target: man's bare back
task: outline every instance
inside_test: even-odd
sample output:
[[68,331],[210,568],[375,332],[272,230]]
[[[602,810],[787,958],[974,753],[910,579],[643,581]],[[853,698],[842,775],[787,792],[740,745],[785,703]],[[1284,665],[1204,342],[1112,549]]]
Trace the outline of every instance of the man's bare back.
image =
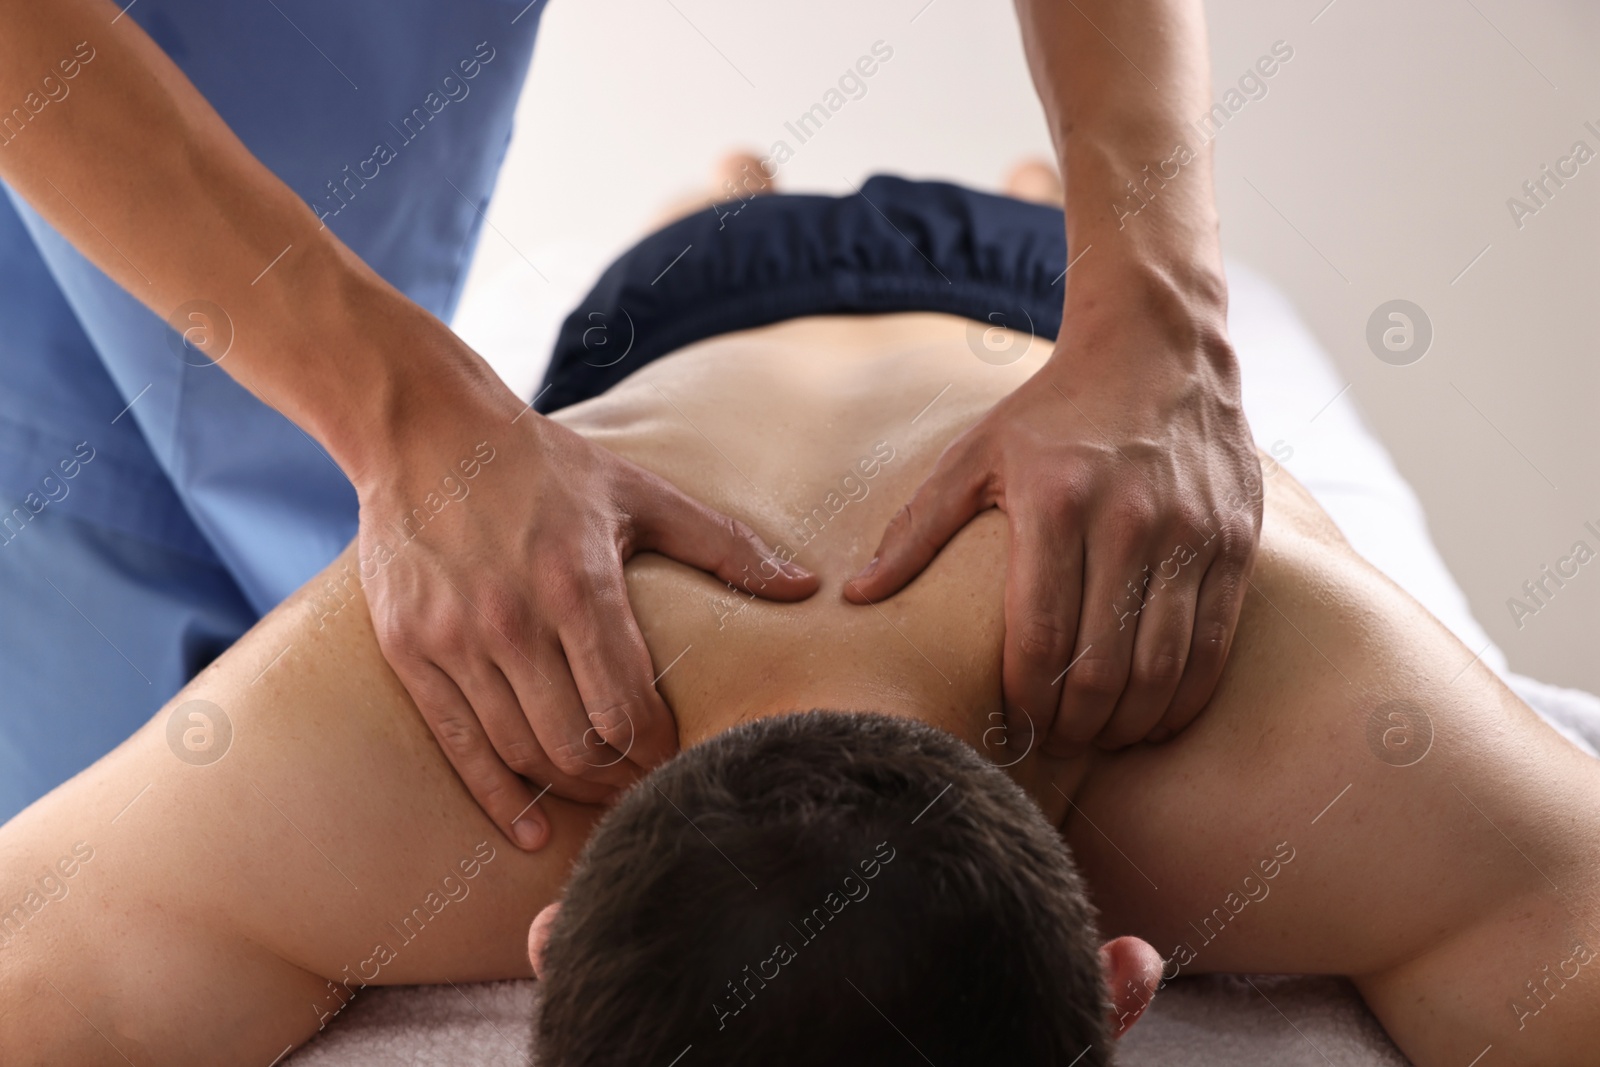
[[[686,746],[750,717],[818,707],[912,715],[947,729],[1010,768],[1067,836],[1102,908],[1104,935],[1139,934],[1168,956],[1168,970],[1349,973],[1406,1054],[1419,1064],[1588,1063],[1582,1040],[1600,1021],[1594,959],[1600,770],[1540,723],[1427,614],[1348,551],[1325,517],[1282,470],[1265,478],[1266,526],[1236,645],[1215,699],[1192,726],[1164,745],[1046,759],[1021,731],[1001,729],[1000,658],[1007,523],[995,512],[973,521],[910,588],[882,605],[851,606],[839,594],[893,508],[925,474],[946,442],[1039,366],[1044,343],[1004,367],[974,359],[970,323],[933,314],[802,320],[706,342],[651,365],[607,395],[561,413],[561,421],[753,526],[829,581],[801,604],[768,604],[656,555],[629,565],[630,595]],[[553,840],[534,856],[507,847],[462,788],[377,650],[355,577],[364,566],[350,551],[204,673],[128,744],[0,830],[0,909],[25,900],[47,867],[57,886],[0,940],[0,1046],[24,1063],[267,1062],[332,1019],[361,985],[525,976],[524,930],[552,898],[599,809],[547,798]],[[214,764],[176,757],[168,720],[198,699],[224,711],[231,745]],[[1132,626],[1163,594],[1158,586],[1105,608]],[[1062,667],[1067,685],[1096,680],[1093,657]],[[489,460],[476,478],[515,477]]]

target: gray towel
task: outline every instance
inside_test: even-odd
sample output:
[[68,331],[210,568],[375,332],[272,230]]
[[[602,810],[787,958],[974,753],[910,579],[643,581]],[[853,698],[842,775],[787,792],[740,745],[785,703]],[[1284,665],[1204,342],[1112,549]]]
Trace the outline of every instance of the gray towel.
[[[1346,980],[1333,978],[1204,976],[1177,980],[1159,994],[1147,1014],[1122,1040],[1120,1062],[1125,1067],[1407,1067],[1405,1062]],[[287,1062],[289,1067],[464,1067],[530,1067],[531,1020],[537,1005],[537,982],[516,981],[469,985],[380,989],[363,992],[329,1029]]]

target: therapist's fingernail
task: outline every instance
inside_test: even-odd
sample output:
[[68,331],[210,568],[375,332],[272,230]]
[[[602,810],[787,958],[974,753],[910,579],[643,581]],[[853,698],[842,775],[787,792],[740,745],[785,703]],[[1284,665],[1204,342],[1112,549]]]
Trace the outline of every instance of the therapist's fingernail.
[[811,573],[798,565],[791,562],[785,562],[780,565],[780,569],[784,576],[791,579],[800,580],[809,577]]
[[543,820],[524,816],[513,823],[512,828],[513,837],[518,845],[525,850],[532,851],[537,850],[544,842],[547,835]]
[[868,578],[872,574],[879,564],[879,556],[874,556],[868,563],[856,576],[856,580],[862,580]]

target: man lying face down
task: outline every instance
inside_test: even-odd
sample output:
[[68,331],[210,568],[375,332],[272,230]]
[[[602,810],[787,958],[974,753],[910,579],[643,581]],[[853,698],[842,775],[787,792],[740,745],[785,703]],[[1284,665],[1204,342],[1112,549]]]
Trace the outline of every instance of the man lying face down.
[[1064,843],[1020,788],[956,737],[917,722],[882,716],[814,711],[744,724],[680,755],[634,788],[596,830],[577,863],[562,902],[545,908],[530,930],[530,952],[544,991],[536,1062],[553,1067],[661,1063],[855,1064],[894,1065],[989,1063],[1102,1065],[1110,1062],[1107,1033],[1126,1029],[1147,1004],[1161,974],[1160,956],[1145,942],[1127,937],[1096,947],[1093,912]]
[[[1071,736],[1004,734],[1008,517],[991,509],[969,521],[904,592],[870,605],[849,602],[837,578],[805,602],[772,604],[650,552],[629,559],[626,590],[675,721],[682,759],[637,785],[625,739],[587,754],[632,788],[611,818],[596,797],[541,799],[543,847],[528,853],[495,834],[381,654],[358,581],[356,545],[244,637],[119,749],[0,828],[0,901],[26,901],[35,873],[81,853],[67,898],[39,906],[0,948],[0,1058],[29,1066],[270,1064],[362,1004],[368,986],[500,980],[530,974],[530,944],[548,978],[541,1042],[556,1065],[783,1062],[1105,1064],[1110,1030],[1131,1020],[1159,981],[1190,973],[1344,974],[1407,1058],[1420,1067],[1593,1067],[1600,1011],[1600,765],[1544,725],[1462,643],[1359,556],[1289,473],[1270,467],[1251,484],[1265,515],[1257,561],[1244,587],[1205,581],[1202,595],[1243,599],[1232,651],[1181,627],[1192,615],[1160,568],[1211,527],[1129,549],[1127,576],[1084,574],[1097,628],[1057,662]],[[585,363],[580,328],[550,377],[558,421],[755,527],[780,531],[821,575],[852,575],[895,508],[962,432],[1041,365],[1049,346],[1035,340],[1005,366],[973,358],[982,280],[1059,305],[1059,213],[941,185],[874,179],[855,198],[757,197],[730,226],[688,219],[643,242],[596,286],[638,325],[632,361]],[[1171,689],[1118,698],[1128,665],[1095,658],[1118,626],[1133,626],[1142,650],[1174,637],[1221,672],[1209,699],[1180,701]],[[232,722],[216,762],[197,766],[170,733],[198,707]],[[871,494],[846,503],[833,490],[847,468],[876,472]],[[1075,581],[1084,546],[1066,541],[1051,581]],[[438,897],[439,871],[472,878],[470,899]],[[800,708],[860,708],[892,719],[792,714]],[[593,366],[626,379],[590,399]],[[767,323],[708,317],[709,310],[779,316]],[[437,521],[476,520],[475,495]],[[912,234],[950,280],[932,276]],[[557,656],[593,647],[582,633]]]

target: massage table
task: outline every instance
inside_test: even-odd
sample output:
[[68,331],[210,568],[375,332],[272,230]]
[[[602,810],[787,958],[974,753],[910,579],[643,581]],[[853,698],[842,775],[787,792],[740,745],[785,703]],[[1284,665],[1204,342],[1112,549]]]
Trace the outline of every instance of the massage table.
[[[1359,415],[1355,401],[1325,352],[1278,289],[1244,266],[1229,262],[1230,330],[1242,364],[1244,404],[1257,442],[1308,488],[1359,552],[1430,610],[1464,642],[1463,669],[1473,651],[1567,738],[1592,755],[1600,755],[1600,698],[1511,674],[1502,651],[1489,640],[1432,542],[1418,499]],[[1179,978],[1159,992],[1147,1014],[1120,1043],[1118,1062],[1129,1067],[1405,1067],[1406,1063],[1345,978],[1217,975]],[[475,984],[367,989],[322,1033],[283,1062],[286,1067],[531,1067],[532,1020],[539,1000],[537,982],[522,980]],[[526,276],[514,270],[492,281],[462,308],[456,327],[522,395],[533,396],[561,318],[583,295],[607,259],[593,248],[569,246],[544,250],[539,262],[566,266],[539,289],[540,307],[528,313]]]

